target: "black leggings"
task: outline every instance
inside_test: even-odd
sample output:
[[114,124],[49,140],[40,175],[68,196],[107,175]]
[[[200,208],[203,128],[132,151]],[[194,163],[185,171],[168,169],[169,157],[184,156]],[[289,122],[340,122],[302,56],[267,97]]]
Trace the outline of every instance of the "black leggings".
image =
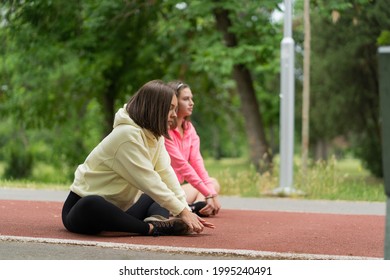
[[106,200],[102,197],[97,195],[93,195],[82,197],[71,191],[66,200],[63,206],[62,213],[62,220],[66,229],[72,232],[84,234],[97,234],[103,231],[110,231],[136,233],[143,235],[147,235],[149,231],[149,225],[142,220],[152,215],[160,215],[167,218],[169,217],[169,211],[159,205],[146,194],[142,194],[137,202],[126,211],[123,210]]

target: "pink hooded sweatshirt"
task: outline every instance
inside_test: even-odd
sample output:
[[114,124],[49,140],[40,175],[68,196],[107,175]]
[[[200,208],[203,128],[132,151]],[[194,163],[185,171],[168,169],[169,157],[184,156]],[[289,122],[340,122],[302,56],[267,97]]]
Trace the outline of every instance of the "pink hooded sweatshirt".
[[165,139],[165,146],[171,158],[171,164],[181,184],[185,181],[189,183],[205,196],[216,195],[216,193],[207,171],[206,171],[200,151],[200,139],[193,125],[187,121],[183,136],[182,138],[178,129],[170,129],[169,132],[171,139]]

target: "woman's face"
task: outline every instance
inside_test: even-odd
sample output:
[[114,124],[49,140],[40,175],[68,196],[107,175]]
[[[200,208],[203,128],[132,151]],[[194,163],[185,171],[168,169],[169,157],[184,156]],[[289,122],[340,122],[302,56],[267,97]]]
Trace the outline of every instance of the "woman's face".
[[177,116],[181,118],[183,118],[192,115],[193,107],[194,107],[193,96],[191,91],[190,88],[185,88],[180,91],[178,99],[178,109]]
[[177,117],[177,113],[178,101],[176,95],[173,95],[171,103],[170,108],[168,115],[168,128],[173,124],[176,117]]

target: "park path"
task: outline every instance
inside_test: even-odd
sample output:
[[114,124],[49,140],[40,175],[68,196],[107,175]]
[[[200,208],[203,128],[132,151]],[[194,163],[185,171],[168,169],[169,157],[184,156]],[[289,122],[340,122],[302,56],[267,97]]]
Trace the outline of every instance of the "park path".
[[[243,255],[249,258],[294,259],[383,259],[384,255],[385,216],[374,214],[345,214],[258,210],[222,209],[218,217],[207,218],[217,226],[214,230],[206,229],[202,234],[174,237],[167,236],[159,237],[150,237],[129,235],[118,233],[103,234],[99,236],[87,236],[70,233],[65,230],[61,221],[61,215],[62,201],[50,201],[2,199],[0,194],[0,240],[37,240],[41,243],[45,240],[83,244],[83,242],[116,246],[149,246],[152,250],[156,248],[187,253],[196,252],[204,252],[225,253]],[[243,207],[246,201],[242,199]],[[328,207],[333,207],[330,201]]]

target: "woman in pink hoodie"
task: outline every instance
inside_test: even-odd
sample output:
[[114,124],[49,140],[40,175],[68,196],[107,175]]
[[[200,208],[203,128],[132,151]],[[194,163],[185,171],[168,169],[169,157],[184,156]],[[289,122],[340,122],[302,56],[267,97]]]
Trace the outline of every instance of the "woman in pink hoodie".
[[201,216],[217,215],[221,207],[218,197],[220,186],[216,179],[209,177],[208,173],[204,165],[203,159],[200,152],[200,140],[194,127],[188,118],[192,115],[194,104],[193,95],[189,86],[181,81],[175,81],[168,84],[175,89],[178,102],[178,109],[176,121],[171,124],[168,132],[171,139],[165,139],[165,145],[171,159],[171,164],[186,194],[186,198],[192,210]]

